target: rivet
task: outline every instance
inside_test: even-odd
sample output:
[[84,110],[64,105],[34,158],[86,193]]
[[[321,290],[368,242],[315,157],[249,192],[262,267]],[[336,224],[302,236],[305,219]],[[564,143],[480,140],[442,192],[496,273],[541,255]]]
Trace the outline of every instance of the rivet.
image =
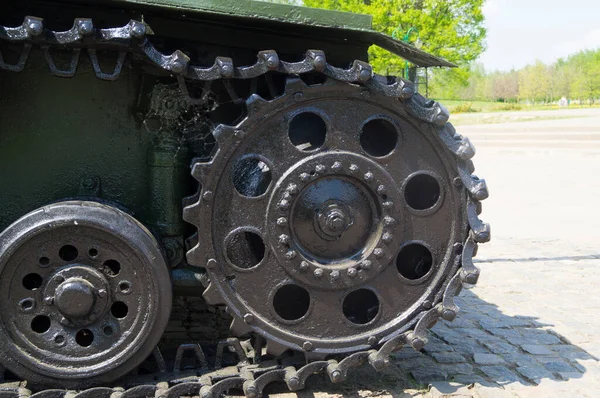
[[235,129],[234,134],[234,136],[239,138],[244,136],[244,131],[240,129]]
[[303,98],[303,94],[302,92],[298,92],[294,94],[293,97],[295,101],[301,101]]
[[292,194],[291,196],[290,192],[286,191],[282,196],[283,199],[288,200],[288,201],[292,199]]
[[306,261],[302,261],[300,264],[300,269],[302,272],[306,272],[309,268],[309,263]]
[[184,65],[181,61],[177,60],[175,61],[173,61],[171,65],[171,71],[177,74],[179,74],[183,72],[184,70]]
[[335,161],[331,167],[335,172],[339,172],[342,168],[342,163],[338,161]]
[[283,217],[279,217],[277,220],[277,225],[280,226],[285,226],[287,223],[287,218]]
[[60,318],[59,323],[64,326],[66,326],[70,324],[69,320],[63,316],[63,317]]
[[432,302],[429,300],[425,300],[424,302],[423,300],[422,307],[427,310],[432,308]]
[[370,336],[368,339],[368,344],[372,346],[376,344],[377,342],[377,338],[374,336]]
[[297,253],[295,250],[288,250],[285,255],[286,259],[289,260],[290,260],[296,257]]
[[300,176],[301,181],[306,182],[309,180],[310,180],[310,175],[307,173],[301,173]]
[[393,235],[387,232],[383,234],[382,239],[384,242],[388,243],[393,240]]
[[313,274],[316,279],[320,279],[323,275],[323,270],[319,268],[318,268],[314,270]]
[[107,295],[107,293],[106,289],[98,289],[97,292],[98,296],[102,298],[106,297]]
[[253,322],[254,321],[254,317],[253,314],[249,313],[246,313],[243,318],[245,322],[249,324]]
[[274,55],[269,55],[267,59],[267,65],[271,70],[279,65],[279,60],[278,56]]
[[391,226],[395,224],[396,222],[397,221],[393,218],[389,216],[385,216],[383,221],[385,226]]
[[43,25],[41,21],[37,20],[29,20],[29,22],[27,25],[27,29],[30,34],[34,36],[38,36],[42,33],[43,29]]
[[50,296],[46,297],[45,297],[43,301],[44,301],[45,304],[50,306],[51,305],[54,303],[54,297]]
[[355,164],[351,164],[349,168],[349,170],[353,173],[355,173],[359,171],[359,167]]
[[132,28],[131,31],[132,35],[138,39],[143,37],[146,33],[146,26],[140,23],[135,23]]
[[325,165],[319,164],[315,166],[315,169],[316,173],[323,173],[326,169]]
[[93,31],[93,25],[91,21],[89,20],[79,21],[79,30],[81,34],[86,35],[91,34]]
[[208,268],[215,268],[213,267],[217,266],[217,260],[213,258],[212,258],[207,261],[206,266]]
[[282,210],[286,210],[288,209],[290,205],[288,201],[284,199],[278,203],[278,207]]
[[205,191],[203,195],[203,199],[207,201],[211,201],[213,197],[213,193],[210,191]]
[[387,201],[383,203],[383,207],[387,208],[391,208],[394,204],[393,201]]
[[325,68],[326,62],[325,56],[319,55],[314,58],[313,63],[315,67],[317,70],[321,70]]
[[457,187],[462,187],[463,184],[461,178],[459,177],[455,177],[453,180],[453,184]]
[[298,193],[298,188],[297,184],[292,183],[290,184],[289,184],[286,190],[288,192],[292,195],[294,195]]
[[382,257],[384,253],[384,250],[380,248],[375,248],[373,252],[376,257]]
[[369,99],[371,97],[371,93],[368,91],[363,91],[362,90],[361,95],[364,99]]
[[357,273],[357,269],[352,267],[347,270],[347,273],[350,278],[356,277]]
[[364,174],[364,177],[365,181],[369,181],[368,182],[373,180],[374,178],[374,176],[372,172],[368,172]]
[[283,245],[287,245],[289,241],[289,236],[285,234],[281,234],[278,239],[278,242]]
[[369,270],[371,268],[372,264],[373,263],[369,260],[366,260],[361,263],[361,268],[365,270]]
[[339,278],[340,274],[341,273],[337,270],[335,270],[331,272],[330,275],[331,280],[337,280]]
[[383,185],[379,185],[377,188],[377,193],[380,195],[384,195],[386,192],[387,191],[385,186]]
[[313,344],[311,342],[307,341],[306,340],[303,344],[303,349],[306,351],[311,351],[313,348]]

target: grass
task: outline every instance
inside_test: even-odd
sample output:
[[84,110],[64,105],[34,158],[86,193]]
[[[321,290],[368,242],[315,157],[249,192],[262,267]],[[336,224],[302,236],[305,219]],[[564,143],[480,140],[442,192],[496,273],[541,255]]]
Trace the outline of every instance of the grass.
[[468,101],[446,100],[437,100],[449,109],[451,114],[471,113],[482,112],[495,112],[518,111],[545,110],[568,109],[596,108],[599,106],[579,105],[571,105],[567,108],[561,108],[557,105],[532,105],[513,103],[492,102],[480,101]]

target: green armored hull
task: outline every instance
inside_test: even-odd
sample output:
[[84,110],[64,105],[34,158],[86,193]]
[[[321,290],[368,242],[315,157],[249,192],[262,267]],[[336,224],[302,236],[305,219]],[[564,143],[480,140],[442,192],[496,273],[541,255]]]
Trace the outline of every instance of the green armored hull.
[[417,94],[411,81],[376,75],[367,61],[367,47],[377,44],[422,67],[452,64],[371,30],[370,17],[249,1],[161,1],[35,1],[4,5],[0,14],[0,361],[0,393],[9,396],[50,389],[44,393],[62,396],[72,389],[95,397],[125,391],[126,396],[185,395],[216,396],[231,389],[242,389],[248,397],[257,396],[268,383],[280,381],[293,390],[303,389],[307,376],[323,371],[335,382],[343,381],[349,369],[367,362],[377,370],[387,365],[389,354],[407,344],[419,350],[426,342],[426,330],[441,317],[452,320],[458,310],[452,299],[465,284],[475,284],[479,273],[471,262],[478,242],[489,241],[489,226],[478,219],[480,201],[488,197],[485,182],[472,175],[474,147],[449,124],[446,108]]

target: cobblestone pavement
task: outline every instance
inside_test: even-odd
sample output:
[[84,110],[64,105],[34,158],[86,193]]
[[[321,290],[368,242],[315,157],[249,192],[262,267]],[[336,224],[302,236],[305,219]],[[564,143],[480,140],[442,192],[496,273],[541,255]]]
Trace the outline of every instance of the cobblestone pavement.
[[[462,127],[460,131],[469,136],[478,150],[476,160],[477,172],[489,181],[491,199],[485,201],[482,218],[492,224],[492,242],[480,246],[476,264],[481,268],[481,280],[474,289],[463,291],[457,301],[462,311],[453,323],[441,321],[432,330],[430,341],[420,353],[408,348],[396,354],[392,365],[380,374],[366,368],[355,372],[349,382],[334,386],[316,376],[309,389],[296,395],[308,397],[354,396],[433,397],[600,397],[600,306],[600,232],[600,147],[593,137],[588,144],[569,145],[566,150],[556,145],[553,136],[538,136],[536,145],[530,145],[531,137],[523,138],[519,131],[529,135],[536,125],[524,122],[499,125]],[[544,121],[543,128],[569,134],[582,130],[600,132],[600,110],[584,118]],[[507,131],[514,134],[494,137],[494,142],[478,146],[490,132]],[[521,139],[528,140],[528,145],[518,145]],[[280,398],[297,394],[275,394]]]

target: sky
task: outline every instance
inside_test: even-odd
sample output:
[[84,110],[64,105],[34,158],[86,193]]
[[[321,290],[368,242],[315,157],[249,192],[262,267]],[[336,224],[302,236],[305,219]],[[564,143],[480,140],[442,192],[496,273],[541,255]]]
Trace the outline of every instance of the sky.
[[518,69],[534,62],[538,59],[548,64],[584,49],[600,49],[600,0],[487,0],[484,6],[487,30],[487,49],[479,58],[487,71]]

